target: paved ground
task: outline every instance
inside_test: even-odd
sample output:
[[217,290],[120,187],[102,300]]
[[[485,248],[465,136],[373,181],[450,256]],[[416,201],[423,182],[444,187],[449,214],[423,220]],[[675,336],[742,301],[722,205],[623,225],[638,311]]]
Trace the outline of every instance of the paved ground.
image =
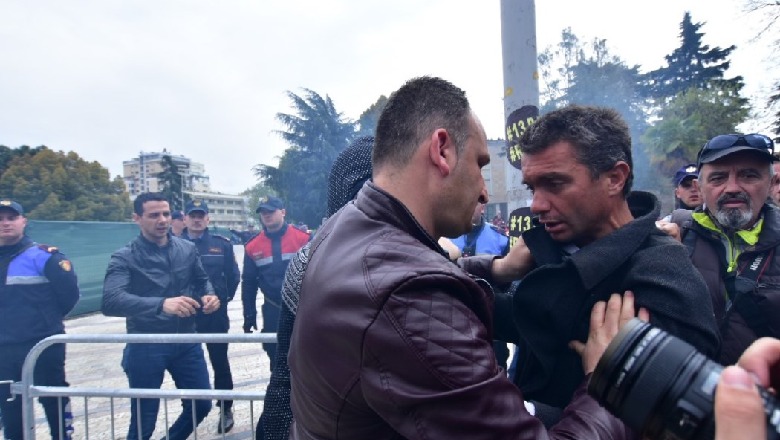
[[[72,386],[108,388],[127,388],[126,377],[120,366],[123,344],[72,344],[67,347],[66,369],[67,379]],[[86,417],[84,398],[75,398],[72,402],[77,439],[125,439],[129,421],[130,399],[118,398],[113,401],[113,419],[110,399],[90,398],[86,405],[88,409]],[[229,351],[235,390],[248,391],[264,391],[270,376],[268,358],[260,344],[231,344]],[[70,334],[115,333],[125,333],[125,318],[104,317],[102,313],[66,320],[66,332]],[[252,439],[255,421],[250,421],[250,403],[246,401],[234,401],[235,427],[229,434],[225,435],[224,439]],[[197,439],[222,439],[223,435],[215,433],[220,410],[215,407],[197,430]],[[236,298],[227,305],[231,322],[231,333],[241,333],[243,320],[239,289]],[[48,438],[48,430],[42,408],[36,404],[37,438],[43,439]],[[167,403],[169,423],[173,422],[180,412],[180,401],[172,400]],[[160,414],[153,439],[163,438],[165,422],[162,404]],[[262,409],[262,402],[253,402],[253,416],[256,421]],[[235,246],[239,267],[243,257],[243,248]],[[167,373],[163,388],[175,388]],[[257,306],[259,310],[263,294],[259,294]],[[84,423],[88,418],[88,426]]]

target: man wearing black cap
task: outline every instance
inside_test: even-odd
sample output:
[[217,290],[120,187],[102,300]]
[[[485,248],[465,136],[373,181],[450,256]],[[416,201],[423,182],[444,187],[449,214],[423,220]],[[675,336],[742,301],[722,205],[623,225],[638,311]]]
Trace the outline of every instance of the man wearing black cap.
[[[195,199],[186,206],[184,222],[186,226],[181,237],[192,242],[196,245],[202,263],[217,296],[222,306],[213,313],[205,314],[199,311],[196,320],[196,328],[199,333],[227,333],[230,325],[228,314],[227,305],[234,297],[240,279],[240,275],[231,242],[223,236],[210,234],[208,230],[209,220],[209,208],[203,200]],[[233,390],[232,375],[228,358],[228,343],[206,343],[214,373],[214,389]],[[231,400],[216,403],[222,410],[217,428],[218,433],[229,432],[234,424]]]
[[[256,300],[258,287],[263,291],[264,299],[261,307],[263,321],[262,332],[277,332],[281,303],[281,291],[286,269],[292,256],[309,241],[310,235],[285,223],[285,211],[283,201],[277,197],[269,196],[261,200],[256,212],[260,214],[263,231],[246,244],[242,275],[242,299],[244,320],[243,329],[245,333],[250,333],[253,329],[257,330],[257,319]],[[276,344],[263,344],[263,348],[269,356],[272,370],[274,365]]]
[[[0,200],[0,304],[0,380],[21,380],[22,365],[30,349],[41,340],[52,335],[64,333],[63,319],[76,304],[80,296],[76,277],[71,262],[54,247],[33,242],[24,232],[26,225],[23,208],[19,203],[8,200]],[[65,345],[56,344],[46,349],[37,362],[34,373],[35,384],[49,386],[68,386],[65,377]],[[71,439],[73,434],[72,417],[69,398],[63,398],[60,405],[56,397],[41,397],[40,402],[44,408],[52,437],[56,439]],[[0,406],[5,424],[4,434],[6,439],[19,439],[23,438],[22,413],[22,400],[18,397],[10,401],[9,385],[0,385]]]
[[687,164],[679,169],[675,174],[674,179],[676,208],[692,210],[696,208],[702,204],[701,196],[698,189],[694,184],[694,180],[698,178],[698,167],[694,164]]
[[772,178],[773,142],[769,137],[758,134],[728,134],[714,137],[703,146],[698,155],[699,178],[695,183],[703,196],[703,205],[679,221],[683,243],[689,248],[693,263],[707,283],[721,334],[720,363],[733,365],[748,345],[760,336],[780,337],[780,257],[776,252],[780,242],[780,212],[767,202]]

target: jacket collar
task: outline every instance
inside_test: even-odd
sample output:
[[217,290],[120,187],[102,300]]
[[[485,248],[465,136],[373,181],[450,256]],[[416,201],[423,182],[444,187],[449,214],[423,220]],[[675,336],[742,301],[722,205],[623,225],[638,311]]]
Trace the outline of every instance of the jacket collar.
[[19,242],[12,245],[6,246],[0,246],[0,256],[11,255],[18,252],[24,248],[30,246],[35,243],[27,235],[23,235]]
[[263,231],[266,236],[271,239],[282,237],[287,231],[288,225],[289,224],[285,222],[280,229],[274,232],[269,232],[263,225]]
[[166,245],[160,246],[156,243],[149,240],[144,237],[140,232],[137,238],[137,242],[143,246],[151,248],[159,249],[169,247],[175,237],[169,230],[167,233],[168,240]]
[[191,241],[198,240],[203,240],[208,238],[209,236],[208,228],[206,228],[200,236],[196,238],[192,237],[189,235],[189,231],[185,228],[183,232],[181,237]]
[[[764,214],[762,213],[754,226],[749,229],[744,229],[735,231],[734,234],[740,237],[744,243],[751,246],[756,245],[763,229],[764,219]],[[708,213],[704,211],[697,211],[692,213],[692,219],[702,227],[711,231],[712,233],[723,236],[730,240],[728,236]]]
[[[634,220],[616,230],[610,234],[595,241],[583,247],[569,258],[577,270],[586,289],[591,289],[612,273],[629,259],[640,247],[647,237],[652,234],[664,235],[655,226],[655,222],[660,213],[660,205],[656,197],[651,193],[640,191],[632,191],[627,199]],[[528,246],[538,266],[562,263],[566,254],[561,244],[554,241],[542,227],[536,227],[523,233],[524,241]]]
[[[780,244],[780,209],[770,204],[765,204],[762,208],[762,220],[760,230],[758,233],[758,239],[756,243],[745,248],[746,251],[754,251],[776,246]],[[692,227],[698,233],[704,237],[708,237],[714,240],[719,240],[723,234],[715,231],[710,227],[703,225],[697,218],[702,218],[700,214],[702,211],[700,206],[692,215],[694,220]]]
[[771,205],[765,204],[764,209],[764,222],[758,241],[757,247],[772,247],[780,244],[780,209]]
[[362,187],[355,200],[356,207],[362,211],[369,217],[375,220],[383,222],[408,233],[427,246],[439,253],[448,258],[448,254],[441,247],[435,239],[428,234],[416,220],[409,210],[397,199],[378,187],[373,182],[369,181]]

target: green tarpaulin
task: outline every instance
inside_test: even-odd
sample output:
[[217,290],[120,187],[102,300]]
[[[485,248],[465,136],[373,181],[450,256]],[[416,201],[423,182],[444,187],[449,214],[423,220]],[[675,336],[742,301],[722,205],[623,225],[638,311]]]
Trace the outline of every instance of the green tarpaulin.
[[[100,307],[104,277],[111,254],[128,243],[139,234],[139,228],[135,223],[125,222],[78,222],[56,221],[28,221],[26,232],[34,241],[59,248],[71,261],[77,274],[81,297],[78,303],[69,316],[72,316],[99,311]],[[230,230],[219,228],[210,228],[210,232],[231,238]]]

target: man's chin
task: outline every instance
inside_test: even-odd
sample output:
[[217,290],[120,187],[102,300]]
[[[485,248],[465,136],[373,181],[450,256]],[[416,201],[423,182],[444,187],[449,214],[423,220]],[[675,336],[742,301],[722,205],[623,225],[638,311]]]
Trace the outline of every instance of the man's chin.
[[573,238],[571,233],[568,231],[547,231],[551,238],[555,241],[559,243],[567,243],[571,242]]

